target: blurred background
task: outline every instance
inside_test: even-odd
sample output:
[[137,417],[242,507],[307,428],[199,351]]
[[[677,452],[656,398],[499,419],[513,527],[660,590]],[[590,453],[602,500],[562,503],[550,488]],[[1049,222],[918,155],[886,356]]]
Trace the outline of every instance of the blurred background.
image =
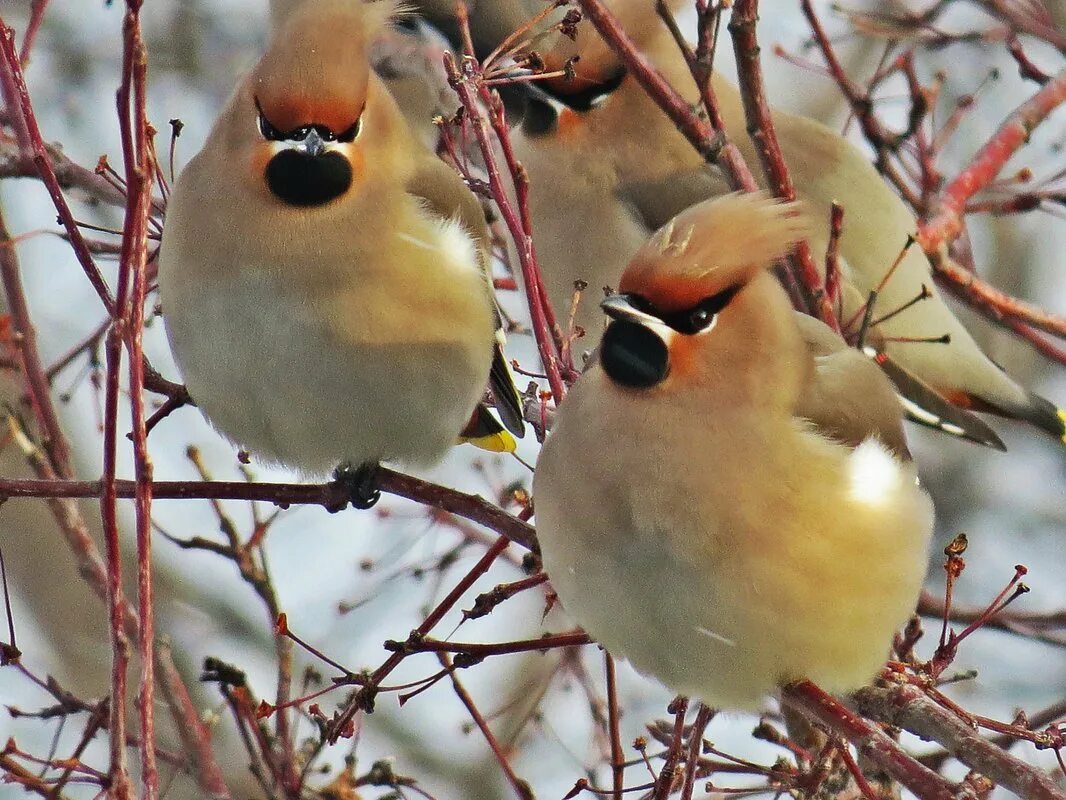
[[[272,578],[292,631],[353,671],[382,663],[384,639],[402,639],[483,552],[417,505],[386,497],[375,511],[331,514],[314,507],[281,510],[265,541]],[[1066,609],[1066,449],[1017,424],[995,422],[1010,452],[996,453],[911,427],[909,431],[922,478],[937,504],[937,545],[932,554],[928,587],[939,596],[943,587],[942,548],[959,531],[969,535],[968,567],[955,591],[959,604],[985,605],[1023,563],[1031,591],[1015,608],[1031,611]],[[194,686],[204,656],[215,656],[244,668],[257,694],[270,698],[276,678],[272,620],[231,563],[211,553],[183,550],[159,535],[155,543],[159,622],[214,734],[234,797],[261,797],[214,688]],[[605,742],[594,720],[603,712],[587,699],[603,696],[603,655],[590,646],[577,653],[492,658],[461,676],[503,742],[513,747],[513,765],[541,798],[562,797],[593,764],[602,785]],[[0,506],[0,534],[23,663],[38,677],[49,673],[82,698],[100,698],[108,689],[109,658],[104,607],[86,587],[43,501],[17,500]],[[177,170],[195,153],[241,72],[255,61],[267,32],[267,0],[149,0],[142,13],[149,55],[149,115],[165,143],[173,117],[185,123],[174,157]],[[121,163],[114,100],[120,74],[122,3],[52,0],[26,73],[44,140],[61,143],[68,158],[91,169],[102,154]],[[445,680],[400,708],[393,695],[383,695],[362,728],[356,753],[361,764],[389,757],[398,773],[415,776],[432,797],[512,797],[488,748]],[[43,358],[54,364],[102,323],[102,308],[58,230],[51,200],[37,180],[0,180],[0,202],[16,245]],[[1004,719],[1049,705],[1066,695],[1066,650],[1005,633],[983,630],[966,643],[955,666],[979,670],[976,678],[951,687],[951,694],[970,711]],[[975,263],[994,286],[1066,315],[1066,225],[1060,213],[1037,212],[1005,217],[970,217]],[[1034,92],[1003,48],[977,41],[927,51],[917,64],[923,82],[942,69],[944,113],[957,96],[977,92],[976,106],[965,118],[939,166],[950,177],[985,142],[1009,111]],[[847,111],[832,81],[773,56],[771,44],[820,64],[796,1],[764,2],[760,33],[771,102],[842,128]],[[193,444],[216,479],[242,480],[235,449],[211,430],[190,406],[166,418],[150,436],[151,454],[158,480],[198,480],[185,449]],[[56,375],[54,389],[82,479],[100,476],[102,394],[99,367],[84,354]],[[1066,368],[1046,362],[1021,340],[961,310],[989,354],[1037,392],[1066,404]],[[489,617],[464,624],[456,636],[465,641],[517,640],[571,627],[558,608],[544,616],[544,592],[526,591]],[[530,471],[518,460],[461,448],[424,477],[494,498],[515,481],[529,483]],[[631,743],[649,720],[664,716],[668,692],[622,665],[621,669],[622,741]],[[1003,174],[1028,165],[1039,179],[1062,173],[1066,115],[1060,111],[1043,124]],[[157,501],[153,513],[160,535],[218,537],[219,519],[207,501]],[[866,77],[875,69],[885,41],[854,36],[847,22],[821,2],[816,5],[855,77]],[[755,717],[731,714],[717,716],[706,735],[722,750],[770,763],[780,752],[751,738]],[[57,733],[56,723],[0,714],[0,740],[13,735],[23,751],[46,753]],[[0,702],[28,711],[52,701],[20,673],[0,668]],[[179,381],[158,317],[146,331],[145,352],[165,376]],[[986,29],[993,23],[975,4],[959,2],[938,23],[947,30]],[[474,594],[522,576],[519,551],[500,560],[458,607],[467,609]],[[73,194],[77,219],[104,227],[121,227],[121,209],[79,201]],[[31,9],[28,0],[0,0],[0,17],[21,36]],[[408,658],[389,683],[426,677],[439,667],[430,655]],[[162,765],[167,798],[198,797],[194,782]],[[0,453],[0,475],[28,477],[23,455],[9,443]],[[1061,69],[1061,54],[1026,39],[1027,55],[1053,73]],[[246,539],[255,524],[248,503],[223,504]],[[515,335],[509,353],[530,369],[537,367],[531,339]],[[901,127],[909,99],[903,84],[888,83],[880,94],[897,97]],[[932,3],[867,3],[861,8],[884,11],[922,10]],[[0,384],[6,406],[18,404],[18,383],[3,371]],[[299,480],[253,462],[249,470],[262,480]],[[59,732],[60,753],[69,751],[80,735],[78,723]],[[353,745],[342,740],[323,759],[336,769]],[[86,501],[81,508],[90,525],[100,526],[97,504]],[[519,455],[534,464],[537,445],[527,437]],[[731,47],[720,47],[718,65],[731,72]],[[107,764],[101,739],[85,758]],[[1050,766],[1053,759],[1019,747],[1016,752]],[[442,637],[460,620],[456,611],[439,626]],[[511,293],[503,302],[520,316],[521,298]],[[337,692],[319,701],[327,712],[343,697]],[[132,456],[127,447],[120,474],[132,476]],[[124,528],[132,533],[132,506],[124,505]],[[19,796],[17,787],[0,785],[0,798]],[[315,661],[297,651],[298,668]],[[1066,17],[1066,2],[1050,10]],[[367,789],[368,799],[389,791]]]

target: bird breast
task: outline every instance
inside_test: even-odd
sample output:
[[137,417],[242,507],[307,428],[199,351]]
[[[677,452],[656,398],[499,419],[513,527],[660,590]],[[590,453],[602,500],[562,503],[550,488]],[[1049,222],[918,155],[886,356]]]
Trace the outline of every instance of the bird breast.
[[472,240],[457,223],[429,218],[413,200],[385,226],[380,220],[332,219],[317,225],[318,210],[285,217],[284,223],[254,227],[240,215],[220,215],[236,221],[203,221],[194,229],[184,204],[192,198],[175,193],[164,233],[160,277],[164,313],[172,349],[192,396],[216,429],[262,458],[318,475],[342,463],[386,459],[415,464],[432,463],[454,444],[484,390],[492,353],[493,321],[485,283]]
[[721,707],[752,708],[784,682],[806,676],[831,691],[855,688],[871,678],[886,656],[893,633],[913,611],[926,566],[926,548],[932,525],[932,506],[911,472],[872,439],[854,451],[823,439],[794,421],[760,420],[716,409],[697,416],[679,408],[666,415],[660,400],[645,404],[620,399],[597,367],[576,384],[539,459],[535,488],[538,534],[546,569],[565,608],[597,641],[673,689]]

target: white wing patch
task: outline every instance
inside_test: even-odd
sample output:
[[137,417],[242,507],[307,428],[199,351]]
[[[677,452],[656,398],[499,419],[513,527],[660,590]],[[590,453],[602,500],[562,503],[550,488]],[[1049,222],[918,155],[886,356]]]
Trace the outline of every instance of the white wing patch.
[[864,441],[851,453],[848,469],[850,495],[854,500],[873,505],[883,504],[893,495],[900,485],[901,477],[901,467],[896,458],[876,439],[871,438]]
[[439,249],[444,253],[445,257],[456,266],[474,270],[480,270],[480,261],[477,247],[474,240],[458,218],[454,217],[449,219],[441,219],[439,223]]

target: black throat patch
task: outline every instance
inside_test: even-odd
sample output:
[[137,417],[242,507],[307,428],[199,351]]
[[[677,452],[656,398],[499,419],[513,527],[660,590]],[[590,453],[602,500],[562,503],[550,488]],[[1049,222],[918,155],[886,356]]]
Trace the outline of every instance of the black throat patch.
[[268,164],[265,175],[267,184],[273,194],[288,205],[300,207],[313,207],[326,204],[345,193],[350,188],[353,178],[353,171],[348,159],[336,151],[313,155],[286,148],[275,155]]

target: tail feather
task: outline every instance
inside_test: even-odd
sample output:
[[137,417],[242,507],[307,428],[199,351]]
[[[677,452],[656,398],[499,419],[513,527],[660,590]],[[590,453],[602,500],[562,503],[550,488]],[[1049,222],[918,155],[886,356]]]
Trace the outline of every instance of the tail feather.
[[510,453],[516,450],[517,444],[513,436],[491,414],[484,404],[479,403],[475,409],[465,429],[460,433],[459,442],[471,444],[480,449],[496,453]]
[[1061,443],[1066,444],[1066,409],[1059,408],[1048,400],[1034,393],[1028,392],[1029,405],[1017,412],[1017,416],[1058,439]]
[[1055,404],[1039,395],[1026,391],[1026,403],[1013,404],[1008,407],[1002,404],[995,404],[976,396],[966,395],[962,405],[980,411],[1027,422],[1042,431],[1052,436],[1062,444],[1066,444],[1066,409],[1059,408]]
[[514,376],[504,353],[504,336],[501,328],[497,332],[489,378],[489,387],[491,388],[497,411],[505,427],[518,438],[523,438],[525,427],[522,398],[517,388]]

